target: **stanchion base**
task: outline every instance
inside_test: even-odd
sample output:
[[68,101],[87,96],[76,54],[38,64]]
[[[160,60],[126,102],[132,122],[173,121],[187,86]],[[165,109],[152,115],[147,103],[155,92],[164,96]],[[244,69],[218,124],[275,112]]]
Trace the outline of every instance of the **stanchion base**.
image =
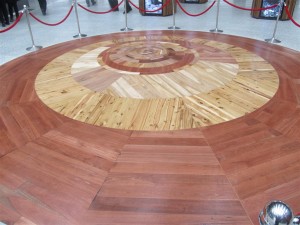
[[221,33],[224,31],[217,28],[214,29],[211,29],[210,32]]
[[266,42],[271,43],[280,43],[281,41],[277,39],[276,40],[273,36],[273,38],[267,39],[265,39]]
[[119,30],[123,31],[132,31],[134,29],[126,27]]
[[84,34],[79,33],[79,34],[72,36],[75,38],[79,38],[86,37],[88,35]]
[[27,51],[35,51],[39,50],[43,48],[42,46],[36,46],[34,45],[31,47],[26,48]]
[[168,29],[176,30],[180,29],[180,27],[174,26],[170,26],[172,27],[168,27]]

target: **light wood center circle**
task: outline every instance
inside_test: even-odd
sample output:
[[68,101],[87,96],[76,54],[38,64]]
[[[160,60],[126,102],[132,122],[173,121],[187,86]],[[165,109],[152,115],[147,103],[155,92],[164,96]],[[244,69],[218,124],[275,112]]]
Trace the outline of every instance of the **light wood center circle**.
[[151,36],[123,37],[120,33],[120,39],[107,40],[76,49],[66,53],[55,59],[44,67],[38,75],[35,84],[36,91],[40,99],[52,109],[70,118],[95,125],[113,128],[135,130],[173,130],[195,128],[225,122],[245,115],[257,109],[269,101],[278,89],[279,81],[276,71],[270,64],[260,57],[244,49],[224,43],[199,38],[187,39],[183,36]]

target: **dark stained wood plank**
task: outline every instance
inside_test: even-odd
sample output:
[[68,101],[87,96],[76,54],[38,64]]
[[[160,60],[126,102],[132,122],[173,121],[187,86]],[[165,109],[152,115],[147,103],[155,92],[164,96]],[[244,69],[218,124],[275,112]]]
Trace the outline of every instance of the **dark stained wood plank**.
[[[237,192],[242,200],[244,199],[279,185],[281,185],[287,181],[290,181],[298,178],[298,172],[300,168],[296,163],[299,160],[300,156],[299,152],[295,152],[297,153],[287,155],[271,161],[267,161],[267,163],[263,163],[245,170],[243,170],[235,174],[228,175],[231,182],[236,188]],[[254,185],[258,183],[261,185]]]
[[[50,208],[46,208],[36,203],[29,200],[30,199],[25,199],[21,197],[12,196],[9,199],[12,205],[15,209],[17,211],[22,215],[28,215],[28,217],[19,220],[26,222],[27,222],[34,224],[42,224],[49,225],[53,224],[62,225],[71,225],[72,223],[71,223],[62,216],[57,213],[53,212]],[[73,223],[75,225],[77,223]]]
[[169,138],[155,138],[157,137],[149,138],[141,138],[143,137],[135,138],[136,137],[129,139],[129,144],[132,143],[133,143],[137,145],[141,144],[144,145],[164,145],[189,146],[193,146],[206,145],[206,141],[204,139],[196,138],[175,138],[177,139]]
[[22,185],[26,182],[26,179],[24,177],[18,176],[9,170],[6,169],[2,167],[0,171],[1,185],[4,185],[2,186],[6,187],[11,190],[15,190],[16,189]]
[[187,224],[196,225],[200,224],[219,225],[251,225],[252,223],[250,222],[248,217],[244,215],[236,216],[213,215],[183,214],[173,214],[155,213],[133,212],[129,211],[125,212],[115,211],[107,211],[89,210],[85,216],[83,217],[81,221],[90,224],[98,224],[94,221],[100,221],[104,224],[121,225],[142,225],[154,225],[152,224],[163,225],[169,224],[176,225]]
[[224,174],[223,170],[221,168],[219,164],[213,165],[192,164],[188,164],[183,162],[174,163],[162,162],[138,162],[134,163],[128,162],[118,162],[111,170],[111,172],[123,172],[134,173],[153,174],[157,174],[161,173],[166,174],[186,174],[209,175],[219,175]]
[[3,92],[5,91],[4,95],[2,95],[3,101],[7,100],[7,104],[19,103],[30,102],[36,100],[37,98],[36,94],[34,90],[34,80],[29,80],[31,79],[26,80],[20,79],[21,80],[17,80],[14,82],[3,82],[8,84]]
[[2,140],[0,143],[0,152],[6,151],[10,151],[27,143],[27,142],[39,137],[43,134],[54,128],[58,126],[62,123],[63,119],[61,116],[53,114],[53,112],[44,107],[43,103],[37,102],[34,102],[26,104],[14,104],[7,107],[0,107],[0,139]]
[[[128,198],[136,198],[159,199],[162,195],[164,199],[174,199],[192,201],[197,201],[200,203],[205,200],[209,200],[213,199],[220,202],[223,200],[236,199],[236,196],[227,179],[224,175],[220,176],[204,175],[200,176],[194,175],[179,175],[149,174],[146,175],[142,174],[110,174],[107,178],[103,186],[102,185],[100,196],[103,197]],[[199,211],[200,215],[203,212]]]
[[[245,216],[244,211],[239,201],[223,201],[221,202],[212,200],[194,201],[163,199],[135,198],[110,198],[100,198],[91,205],[92,209],[97,209],[105,211],[134,211],[151,213],[174,214],[199,214],[200,211],[202,215],[212,215]],[[97,201],[99,203],[97,206]]]
[[221,159],[223,153],[227,151],[231,151],[231,149],[235,149],[239,145],[249,145],[254,144],[260,139],[266,140],[270,138],[280,136],[280,133],[275,131],[271,129],[267,126],[261,123],[251,123],[249,126],[248,123],[243,123],[241,122],[236,125],[233,122],[231,125],[226,123],[219,126],[217,130],[212,128],[208,128],[204,131],[207,135],[208,142],[213,146],[213,150],[217,153],[217,157]]
[[[164,219],[173,214],[205,216],[209,215],[213,216],[217,216],[224,213],[233,218],[247,215],[239,201],[234,190],[219,165],[219,164],[212,151],[203,138],[202,132],[198,130],[188,131],[189,137],[179,138],[183,131],[173,132],[161,132],[157,133],[151,132],[143,132],[133,133],[126,146],[125,145],[120,156],[117,160],[116,164],[107,177],[99,192],[93,201],[89,209],[101,211],[131,212],[160,214]],[[190,174],[196,169],[201,168],[213,169],[212,174]],[[142,173],[139,169],[135,171],[131,168],[138,168],[143,167]],[[178,168],[182,169],[178,175]],[[125,169],[120,170],[120,166]],[[221,211],[225,209],[229,211]]]
[[[2,204],[3,200],[2,199],[0,206],[0,214],[1,222],[8,224],[10,223],[14,223],[20,219],[21,215],[16,212],[15,210],[5,207],[3,203]],[[1,193],[1,198],[3,198],[3,196]]]
[[16,148],[16,147],[9,137],[8,137],[7,133],[1,130],[0,131],[0,141],[1,145],[0,152],[0,157],[4,155],[5,155],[10,152],[14,149]]
[[[80,161],[92,166],[98,168],[102,170],[109,171],[115,163],[112,161],[100,156],[101,151],[95,150],[93,151],[90,144],[86,144],[84,148],[80,143],[76,142],[76,138],[67,135],[54,130],[48,133],[42,137],[36,140],[37,144],[44,147],[48,147],[52,151],[57,152],[61,154]],[[108,151],[112,151],[109,148]],[[101,146],[102,149],[106,149],[104,148]]]
[[[74,175],[62,172],[62,168],[57,167],[60,165],[55,166],[41,163],[42,158],[35,158],[23,152],[17,152],[15,151],[3,157],[2,156],[0,168],[4,168],[14,174],[25,179],[26,181],[42,187],[58,191],[58,190],[63,194],[67,194],[73,196],[74,199],[76,195],[78,197],[83,199],[88,198],[93,198],[94,192],[98,190],[98,186],[94,183],[87,183],[78,176],[72,176]],[[99,171],[97,174],[97,179],[104,179],[105,175],[104,171]],[[60,174],[64,174],[61,178]],[[91,171],[89,174],[93,174]]]
[[46,120],[47,116],[47,113],[43,114],[45,108],[40,108],[41,104],[39,103],[35,103],[37,104],[11,105],[9,108],[12,115],[15,119],[16,121],[23,131],[24,135],[25,133],[29,139],[32,140],[40,136],[61,123],[62,122],[57,119],[52,117],[52,120]]
[[[269,161],[280,158],[289,154],[299,153],[300,145],[300,141],[292,141],[283,136],[278,138],[270,138],[267,140],[258,140],[256,143],[247,145],[239,145],[227,151],[223,151],[219,155],[218,153],[219,159],[222,163],[222,168],[227,172],[233,173],[240,170],[250,168],[260,164],[265,163],[266,159]],[[269,153],[272,152],[272,154]]]

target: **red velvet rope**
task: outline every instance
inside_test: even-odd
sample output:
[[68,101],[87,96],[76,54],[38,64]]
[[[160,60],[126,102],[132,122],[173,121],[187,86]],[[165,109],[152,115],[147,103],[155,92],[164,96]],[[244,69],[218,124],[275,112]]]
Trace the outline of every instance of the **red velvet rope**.
[[0,33],[3,33],[13,28],[21,19],[23,15],[23,13],[22,11],[19,15],[19,16],[13,24],[7,28],[2,30],[0,30]]
[[236,8],[244,10],[254,11],[258,11],[265,10],[277,7],[279,4],[275,4],[271,6],[264,8],[251,8],[251,9],[238,6],[235,5],[231,3],[226,0],[223,1],[230,5]]
[[96,12],[89,9],[85,7],[79,3],[78,4],[77,2],[78,6],[87,11],[95,14],[105,14],[113,11],[117,9],[124,1],[125,0],[122,0],[119,4],[107,11],[101,12]]
[[60,24],[64,22],[69,16],[73,9],[73,5],[72,5],[69,11],[65,17],[59,22],[51,24],[49,23],[47,23],[41,20],[35,16],[31,13],[28,14],[31,16],[36,20],[41,23],[45,25],[51,26],[55,26]]
[[177,0],[176,1],[183,12],[190,16],[194,16],[194,17],[202,15],[211,9],[216,2],[215,0],[205,11],[204,9],[204,11],[197,14],[191,14],[186,11],[182,6],[180,2]]
[[164,3],[166,4],[164,4],[159,8],[155,10],[147,10],[140,8],[132,2],[129,0],[127,1],[137,9],[142,12],[150,12],[148,13],[155,12],[161,10],[168,5],[171,1],[172,0],[168,0]]
[[285,3],[285,9],[287,14],[289,18],[296,26],[300,27],[300,23],[299,25],[293,18],[290,12],[289,11],[287,6],[286,5]]

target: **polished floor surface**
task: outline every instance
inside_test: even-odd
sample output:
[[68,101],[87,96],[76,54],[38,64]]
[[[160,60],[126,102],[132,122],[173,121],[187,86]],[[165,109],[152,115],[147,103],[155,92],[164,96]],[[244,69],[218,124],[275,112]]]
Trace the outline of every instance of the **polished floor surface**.
[[[272,86],[274,79],[267,79],[271,73],[279,78],[279,86],[276,94],[257,110],[227,122],[195,128],[164,131],[149,131],[111,128],[83,123],[56,112],[47,106],[53,97],[53,104],[63,104],[67,109],[68,103],[64,96],[80,93],[67,88],[59,91],[63,96],[54,97],[61,85],[52,85],[40,89],[45,91],[50,88],[45,99],[37,90],[42,82],[39,77],[43,74],[56,74],[57,79],[62,79],[61,67],[71,68],[70,62],[80,63],[83,54],[88,60],[92,56],[84,50],[98,49],[95,44],[113,40],[136,40],[136,37],[174,37],[174,31],[147,31],[98,36],[56,45],[25,56],[8,63],[1,67],[0,111],[1,139],[0,178],[1,185],[0,220],[9,224],[131,224],[199,224],[258,225],[258,213],[268,201],[279,199],[290,205],[296,212],[300,211],[299,172],[300,131],[299,108],[299,53],[279,46],[272,46],[264,42],[232,36],[188,31],[176,31],[175,39],[202,40],[203,45],[210,43],[219,43],[220,48],[231,46],[232,53],[242,49],[249,57],[247,63],[239,63],[239,69],[262,72],[257,66],[273,65],[264,72],[253,75],[265,77],[264,81],[253,86]],[[241,91],[232,98],[227,96],[227,105],[223,101],[223,106],[231,111],[235,108],[236,102],[244,100],[251,103],[251,89],[249,93]],[[212,50],[223,57],[232,62],[232,58],[223,52]],[[112,52],[124,43],[115,41],[116,45],[111,45]],[[206,95],[216,98],[217,91],[209,90]],[[118,109],[117,105],[108,111],[113,115]],[[84,111],[79,112],[93,111],[96,102]],[[257,58],[263,59],[268,63],[257,64]],[[156,110],[164,110],[163,104],[156,106]],[[148,119],[136,116],[136,121]],[[231,89],[242,89],[237,86],[231,85]],[[101,53],[96,52],[101,63]],[[146,109],[151,119],[152,111]],[[211,48],[205,48],[206,56]],[[197,109],[203,112],[207,107]],[[78,64],[72,69],[79,70]],[[82,90],[87,89],[81,84]],[[109,84],[112,78],[108,77]]]
[[[45,225],[62,224],[141,225],[178,224],[217,225],[258,225],[258,214],[268,201],[281,200],[289,204],[295,213],[300,211],[299,171],[300,141],[299,73],[300,53],[291,49],[257,40],[230,35],[191,31],[152,31],[148,30],[101,35],[58,44],[13,60],[0,66],[0,221],[6,224]],[[176,105],[185,111],[174,124],[186,124],[185,116],[193,121],[205,123],[198,126],[185,127],[159,126],[165,122],[158,120],[166,114],[165,121],[174,118],[171,113]],[[134,101],[138,101],[140,111],[132,117],[141,125],[121,127],[127,118],[116,124],[108,122],[112,116],[116,122],[126,113],[130,117]],[[191,83],[181,75],[202,83],[200,91],[197,85],[192,84],[190,89],[184,82]],[[88,118],[95,116],[102,121],[98,124],[89,123]],[[161,99],[147,108],[142,101],[154,101]],[[183,102],[169,106],[174,98]],[[158,72],[159,62],[164,65],[162,73]],[[150,117],[152,126],[143,126]],[[159,87],[160,83],[170,86],[166,89]],[[215,76],[214,83],[210,79],[209,72]],[[186,99],[190,100],[190,105],[186,108]],[[145,89],[139,89],[139,85],[145,85]],[[211,124],[206,121],[218,121]]]

